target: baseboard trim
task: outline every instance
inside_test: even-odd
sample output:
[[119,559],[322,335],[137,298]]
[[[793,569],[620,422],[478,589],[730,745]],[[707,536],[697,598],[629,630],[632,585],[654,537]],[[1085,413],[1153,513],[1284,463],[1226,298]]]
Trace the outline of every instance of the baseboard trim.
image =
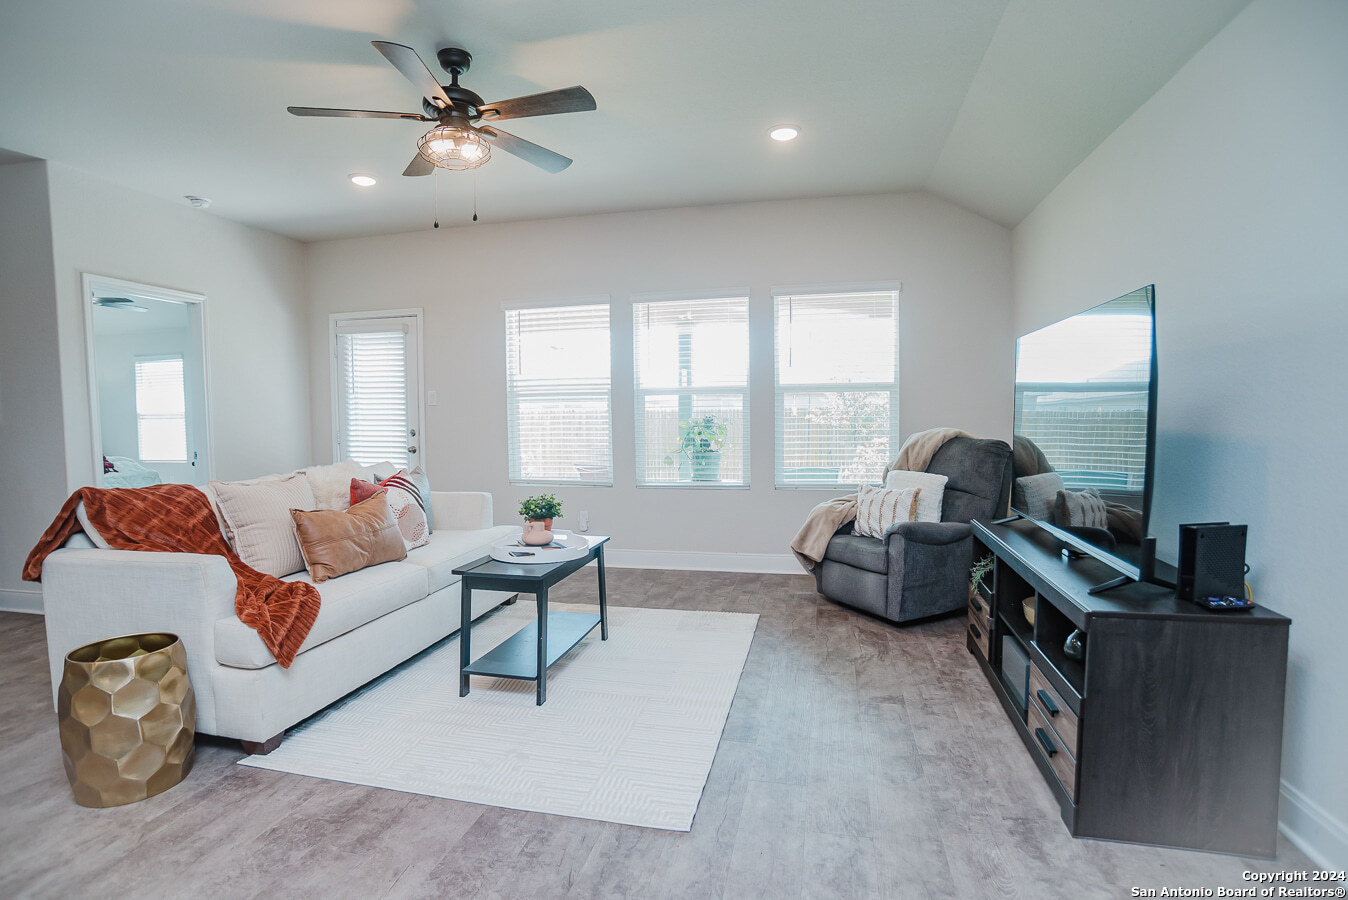
[[1348,869],[1348,827],[1298,789],[1282,780],[1280,786],[1279,830],[1322,870],[1337,871]]
[[0,610],[14,612],[41,614],[43,612],[42,595],[41,590],[9,589],[0,589]]
[[611,549],[605,548],[605,564],[620,568],[637,568],[771,574],[806,574],[794,556],[789,554],[766,554],[624,549],[620,548]]

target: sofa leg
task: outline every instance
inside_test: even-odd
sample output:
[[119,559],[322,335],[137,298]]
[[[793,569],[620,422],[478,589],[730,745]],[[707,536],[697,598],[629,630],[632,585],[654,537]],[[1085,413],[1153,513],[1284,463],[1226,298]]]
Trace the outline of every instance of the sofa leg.
[[504,601],[501,605],[504,606],[514,605],[518,599],[518,594],[516,594]]
[[276,749],[281,745],[285,732],[284,731],[262,742],[242,740],[240,742],[244,751],[250,755],[264,755],[268,754]]

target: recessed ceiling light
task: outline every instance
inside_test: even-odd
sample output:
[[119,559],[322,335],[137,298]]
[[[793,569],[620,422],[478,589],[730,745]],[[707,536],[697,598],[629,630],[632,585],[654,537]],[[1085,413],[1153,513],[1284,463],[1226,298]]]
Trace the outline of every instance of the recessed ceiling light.
[[800,127],[788,124],[780,124],[772,127],[769,131],[769,135],[774,141],[783,142],[794,140],[800,133]]
[[351,182],[356,185],[364,187],[372,186],[377,183],[375,178],[366,174],[354,173],[349,176]]
[[195,208],[200,209],[208,208],[211,204],[211,199],[193,195],[185,195],[185,198],[190,205]]

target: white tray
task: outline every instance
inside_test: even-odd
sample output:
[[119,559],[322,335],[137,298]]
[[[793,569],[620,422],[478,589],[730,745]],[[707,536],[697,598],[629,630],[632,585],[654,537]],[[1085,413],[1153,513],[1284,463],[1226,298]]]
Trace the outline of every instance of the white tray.
[[[518,537],[509,538],[492,545],[490,555],[495,560],[512,564],[550,564],[582,558],[589,552],[589,543],[585,538],[567,531],[554,530],[553,543],[564,545],[560,548],[552,547],[531,547],[521,544]],[[511,553],[528,554],[516,556]]]

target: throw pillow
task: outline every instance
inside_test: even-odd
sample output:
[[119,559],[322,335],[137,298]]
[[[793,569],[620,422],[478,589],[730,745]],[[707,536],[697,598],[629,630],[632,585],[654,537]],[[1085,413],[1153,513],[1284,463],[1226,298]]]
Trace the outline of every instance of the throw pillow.
[[892,470],[886,476],[885,487],[889,489],[915,488],[920,490],[914,521],[937,522],[941,521],[944,492],[949,476],[932,473],[903,470]]
[[1064,489],[1064,483],[1060,475],[1054,471],[1040,474],[1016,478],[1013,485],[1012,508],[1032,518],[1044,521],[1051,521],[1052,508],[1057,494]]
[[407,551],[429,543],[429,533],[425,516],[413,493],[398,486],[396,476],[387,480],[384,485],[375,485],[354,478],[350,483],[350,498],[353,505],[377,494],[386,495],[390,511],[405,541]]
[[405,541],[407,551],[429,543],[426,515],[414,494],[394,483],[395,478],[390,478],[382,486],[387,493],[387,500],[389,508]]
[[314,583],[319,584],[331,578],[381,563],[400,560],[406,557],[404,542],[390,514],[386,498],[382,492],[345,510],[292,510],[290,514],[297,542]]
[[299,472],[283,477],[240,482],[210,482],[220,514],[226,526],[226,536],[243,562],[254,570],[278,577],[283,577],[305,568],[305,562],[293,530],[290,509],[309,510],[315,509],[315,499],[306,477]]
[[428,534],[433,533],[433,512],[430,487],[428,479],[422,469],[418,466],[409,471],[403,468],[390,478],[379,482],[385,485],[392,483],[407,490],[415,496],[425,515]]
[[315,509],[345,509],[350,505],[347,486],[351,478],[364,478],[364,468],[357,463],[349,460],[330,465],[312,466],[301,470],[309,483],[315,499]]
[[385,493],[379,485],[357,478],[351,478],[349,485],[349,501],[348,506],[352,506],[373,496]]
[[1107,528],[1107,514],[1105,502],[1095,488],[1087,488],[1081,491],[1073,491],[1061,490],[1057,493],[1054,504],[1054,523],[1063,527],[1074,527]]
[[860,485],[857,498],[857,514],[854,526],[854,534],[883,539],[888,527],[898,522],[912,521],[916,512],[921,488],[891,489]]

